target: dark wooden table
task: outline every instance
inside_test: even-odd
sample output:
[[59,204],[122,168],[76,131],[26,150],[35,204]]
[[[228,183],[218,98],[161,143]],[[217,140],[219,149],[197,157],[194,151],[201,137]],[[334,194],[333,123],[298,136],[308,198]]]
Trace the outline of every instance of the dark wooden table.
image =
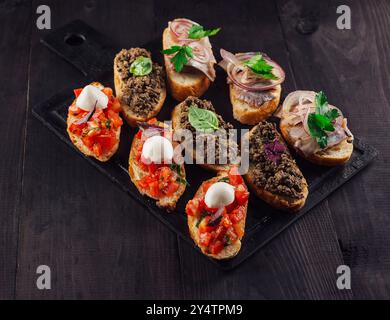
[[[287,75],[284,90],[305,89],[324,90],[334,104],[341,107],[348,117],[352,131],[376,147],[381,153],[375,162],[238,268],[229,272],[221,271],[180,240],[142,207],[122,192],[55,137],[31,115],[31,107],[66,86],[77,86],[84,76],[38,42],[46,32],[36,28],[36,8],[42,1],[4,0],[0,2],[0,183],[0,299],[120,298],[131,299],[148,298],[225,299],[317,299],[390,298],[390,153],[388,132],[390,124],[390,2],[386,0],[370,1],[323,1],[315,6],[313,1],[197,1],[98,1],[92,0],[44,1],[51,8],[53,29],[78,18],[113,38],[115,42],[124,47],[137,46],[158,37],[169,19],[183,16],[191,18],[207,26],[221,26],[223,30],[214,40],[216,44],[237,51],[260,49],[268,53],[285,68]],[[35,285],[37,265],[50,265],[53,277],[51,290],[38,290]],[[352,30],[339,30],[336,26],[336,7],[342,4],[350,5],[352,15]],[[343,264],[350,266],[352,273],[352,290],[338,290],[336,268]],[[297,20],[309,21],[318,15],[319,27],[313,34],[303,35],[296,31]]]

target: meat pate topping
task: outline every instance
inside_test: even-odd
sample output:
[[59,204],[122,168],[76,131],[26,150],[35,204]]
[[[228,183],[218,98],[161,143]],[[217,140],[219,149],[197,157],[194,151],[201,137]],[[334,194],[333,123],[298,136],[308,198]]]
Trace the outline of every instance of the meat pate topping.
[[238,153],[238,146],[235,141],[229,139],[229,129],[235,128],[229,123],[224,121],[222,117],[216,113],[214,108],[211,102],[207,100],[203,100],[196,97],[190,96],[183,103],[180,116],[180,128],[189,130],[193,133],[194,143],[194,148],[197,141],[196,139],[201,139],[207,136],[213,136],[213,134],[196,134],[197,132],[195,128],[191,125],[188,119],[188,115],[190,107],[193,106],[203,109],[211,111],[215,113],[218,119],[219,129],[224,129],[227,135],[227,139],[223,139],[219,137],[215,137],[215,150],[214,148],[214,144],[208,143],[206,139],[204,139],[204,144],[205,156],[204,162],[207,163],[207,154],[214,154],[216,164],[225,164],[220,162],[220,149],[219,145],[222,144],[227,147],[222,149],[227,151],[223,154],[226,159],[228,164],[237,159]]
[[122,81],[122,103],[128,105],[134,113],[142,117],[147,117],[158,102],[160,98],[161,90],[165,88],[164,73],[163,68],[156,63],[153,63],[152,73],[144,76],[133,76],[130,72],[130,65],[140,56],[151,58],[150,52],[142,48],[132,48],[128,50],[122,49],[117,56],[117,71]]
[[[254,181],[256,185],[272,193],[297,199],[303,198],[302,174],[296,165],[280,136],[277,132],[274,125],[264,121],[255,127],[254,131],[250,138],[249,144],[250,148],[250,161],[253,166]],[[272,156],[270,158],[269,146],[276,147],[277,145],[278,161]],[[280,148],[281,144],[285,148]]]

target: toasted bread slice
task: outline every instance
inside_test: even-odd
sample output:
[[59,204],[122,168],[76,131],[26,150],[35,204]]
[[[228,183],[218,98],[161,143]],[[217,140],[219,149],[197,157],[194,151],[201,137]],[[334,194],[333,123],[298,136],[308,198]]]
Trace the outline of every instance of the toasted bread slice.
[[[324,150],[320,150],[314,153],[315,154],[306,155],[298,148],[294,147],[296,141],[290,136],[290,129],[294,127],[288,123],[286,115],[291,111],[286,109],[289,107],[294,107],[292,106],[286,106],[284,103],[279,113],[281,119],[280,122],[280,130],[283,136],[287,143],[295,149],[299,155],[313,163],[326,166],[333,166],[345,164],[349,160],[352,155],[353,151],[353,137],[343,141],[336,145],[331,147]],[[306,91],[298,91],[304,93],[315,94],[315,92]]]
[[[172,114],[172,124],[173,130],[185,129],[182,125],[181,118],[184,113],[185,115],[185,111],[182,110],[186,108],[186,102],[192,100],[196,99],[194,100],[198,102],[197,106],[201,108],[203,106],[199,104],[204,102],[208,100],[204,100],[198,99],[196,97],[192,97],[190,96],[184,101],[180,103],[173,109]],[[226,171],[230,169],[231,165],[227,164],[209,164],[205,163],[203,164],[198,164],[202,167],[207,170],[217,172],[222,171]],[[190,148],[186,150],[191,153],[194,160],[196,160],[197,156],[195,152],[190,150]],[[211,111],[215,111],[213,107]]]
[[[129,105],[123,100],[124,94],[124,90],[128,84],[126,84],[120,74],[119,69],[119,56],[121,52],[116,55],[114,62],[114,80],[116,96],[120,100],[122,109],[122,113],[124,117],[129,125],[135,127],[137,124],[137,122],[144,122],[156,116],[160,111],[165,101],[166,97],[166,90],[165,83],[159,90],[159,98],[151,110],[145,115],[137,114],[136,109],[134,105]],[[135,49],[139,49],[137,48],[133,48],[129,50]],[[155,68],[155,63],[152,67]],[[143,76],[148,77],[149,75]]]
[[[142,178],[149,175],[149,172],[142,169],[137,163],[136,156],[137,156],[136,151],[139,147],[141,140],[135,135],[132,143],[129,158],[129,165],[128,170],[131,180],[137,188],[140,193],[149,197],[156,200],[157,207],[158,206],[165,209],[170,212],[174,210],[178,201],[184,192],[186,187],[186,183],[179,183],[179,187],[172,195],[168,196],[156,197],[152,195],[149,191],[144,189],[140,187],[139,182]],[[185,170],[184,164],[180,166],[182,180],[185,180]]]
[[[201,250],[203,254],[215,259],[219,260],[228,259],[233,257],[237,255],[241,248],[242,244],[242,240],[244,233],[246,220],[246,216],[248,204],[248,200],[243,207],[245,213],[243,218],[238,222],[236,227],[241,231],[241,233],[236,241],[233,243],[224,247],[218,254],[213,254],[207,250],[207,247],[201,246],[200,242],[198,225],[200,216],[195,216],[187,215],[187,221],[191,237]],[[204,199],[206,193],[202,190],[205,183],[216,182],[222,178],[228,177],[228,171],[219,172],[218,176],[211,179],[202,183],[202,184],[197,191],[193,199]],[[244,183],[245,189],[246,187]]]
[[235,89],[233,84],[230,84],[229,87],[230,94],[230,98],[233,108],[233,115],[236,120],[244,124],[254,125],[270,117],[278,107],[280,101],[281,89],[281,85],[278,85],[273,89],[269,91],[274,97],[273,99],[265,102],[259,106],[254,106],[243,100],[239,98],[238,92]]
[[[170,61],[170,56],[164,55],[165,66],[167,77],[167,81],[172,97],[176,100],[180,102],[184,100],[189,96],[193,96],[200,97],[206,92],[210,85],[211,81],[205,74],[200,71],[192,68],[190,72],[183,71],[179,73],[169,67],[171,62]],[[174,41],[171,38],[171,34],[169,28],[166,28],[163,33],[163,50],[167,49],[174,45]]]
[[[288,211],[296,211],[300,209],[304,206],[308,193],[308,186],[306,180],[291,156],[280,134],[279,134],[272,123],[263,122],[252,128],[249,134],[250,147],[249,154],[250,163],[248,172],[244,177],[251,190],[260,198],[275,208]],[[284,147],[284,151],[280,153],[280,157],[275,163],[269,158],[265,152],[265,145],[272,136],[278,143]],[[291,186],[286,186],[281,183],[285,180],[292,181],[297,185],[299,191],[295,192],[288,191],[288,188],[293,189]],[[294,173],[294,177],[286,175],[283,168],[287,166]],[[269,172],[270,168],[274,168],[274,172]],[[265,183],[258,182],[265,180]],[[265,136],[261,135],[266,132]],[[287,191],[283,192],[286,187]]]
[[[120,140],[121,126],[115,131],[116,139],[116,143],[109,152],[104,153],[100,156],[96,156],[93,151],[86,146],[85,145],[80,137],[70,131],[70,127],[74,121],[79,119],[73,115],[68,111],[67,122],[67,131],[71,141],[84,155],[93,157],[102,162],[106,162],[115,154],[118,149]],[[94,82],[90,84],[100,89],[103,89],[104,87],[100,82]]]

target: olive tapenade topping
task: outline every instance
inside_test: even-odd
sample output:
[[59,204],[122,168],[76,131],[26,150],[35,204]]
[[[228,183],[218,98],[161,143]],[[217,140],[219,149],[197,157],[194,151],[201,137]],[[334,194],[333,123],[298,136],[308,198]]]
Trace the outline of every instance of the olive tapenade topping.
[[288,150],[273,124],[266,122],[262,122],[255,128],[253,133],[250,138],[250,161],[254,168],[253,172],[255,184],[269,192],[293,198],[300,199],[303,197],[302,190],[303,192],[302,181],[303,177],[295,162],[292,158]]
[[146,117],[153,110],[160,99],[161,92],[165,87],[163,68],[156,63],[153,63],[152,72],[144,76],[134,76],[130,71],[131,64],[140,56],[151,58],[150,52],[142,48],[133,48],[128,50],[122,48],[117,57],[117,70],[122,81],[122,102],[131,107],[132,111],[136,114],[142,117]]

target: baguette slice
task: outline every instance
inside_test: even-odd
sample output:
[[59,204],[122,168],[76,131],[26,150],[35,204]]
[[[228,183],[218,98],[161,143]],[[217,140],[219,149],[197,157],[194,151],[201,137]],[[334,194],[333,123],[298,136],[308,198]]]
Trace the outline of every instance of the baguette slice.
[[270,92],[274,97],[273,99],[265,102],[259,106],[253,106],[245,101],[239,98],[238,92],[231,83],[229,86],[230,95],[230,99],[233,107],[233,115],[235,119],[243,124],[254,125],[270,117],[278,107],[280,101],[281,89],[281,85],[277,85],[274,89],[270,90]]
[[[192,69],[188,72],[183,71],[179,73],[174,70],[170,67],[170,57],[164,54],[164,59],[166,72],[167,76],[167,82],[170,89],[170,92],[174,99],[180,102],[184,100],[189,96],[193,96],[200,97],[206,92],[209,87],[211,83],[209,79],[205,74],[198,70]],[[163,33],[163,50],[170,48],[170,47],[176,43],[172,40],[171,35],[169,28],[166,28]]]
[[[280,123],[280,130],[284,138],[289,145],[293,147],[300,156],[318,165],[331,166],[343,165],[349,160],[352,155],[353,151],[353,137],[343,141],[335,146],[328,148],[324,150],[320,150],[310,155],[306,155],[298,148],[294,148],[295,141],[290,134],[290,129],[294,127],[288,123],[286,116],[290,110],[287,110],[287,107],[284,103],[279,113],[281,118]],[[315,92],[305,91],[298,91],[307,94],[316,94]],[[289,96],[294,93],[293,91]],[[286,97],[286,101],[288,97]]]
[[[149,172],[142,169],[137,163],[136,157],[137,155],[137,150],[142,142],[140,138],[135,135],[132,143],[129,158],[129,165],[128,170],[131,180],[137,188],[140,193],[149,197],[156,200],[157,207],[158,206],[165,209],[170,212],[174,210],[178,201],[184,192],[186,187],[186,183],[179,183],[179,187],[172,195],[168,196],[157,197],[151,194],[148,190],[144,190],[139,184],[139,181],[144,177],[149,175]],[[181,172],[181,176],[185,181],[185,172],[184,163],[180,167]]]
[[[260,198],[275,208],[287,211],[297,211],[303,207],[309,192],[307,182],[295,162],[292,158],[281,136],[277,131],[273,124],[264,121],[251,129],[249,133],[250,145],[249,155],[250,163],[248,172],[244,177],[251,190]],[[259,170],[264,172],[264,176],[266,173],[265,167],[260,166],[256,168],[256,165],[259,160],[258,156],[254,157],[254,149],[258,146],[262,150],[264,157],[268,157],[265,154],[263,140],[265,138],[260,136],[261,130],[258,130],[263,126],[270,128],[268,132],[272,131],[271,135],[273,135],[278,142],[283,145],[285,149],[284,154],[289,160],[288,162],[291,167],[297,174],[297,180],[301,190],[298,197],[294,197],[274,192],[276,191],[271,191],[267,186],[272,180],[281,175],[278,171],[266,179],[266,185],[261,185],[255,181],[257,181],[256,177],[258,174]],[[267,139],[269,139],[269,134],[267,134]]]
[[[93,157],[102,162],[106,162],[115,154],[118,149],[120,140],[121,126],[115,132],[116,140],[115,144],[109,152],[104,153],[100,156],[96,156],[93,151],[92,151],[85,145],[80,137],[70,131],[70,127],[73,122],[78,119],[68,111],[67,122],[67,131],[71,141],[84,155]],[[100,89],[103,89],[104,87],[100,82],[94,82],[90,84]]]
[[[239,221],[235,227],[240,231],[237,241],[232,244],[228,245],[221,250],[218,254],[213,254],[207,250],[207,247],[201,246],[200,241],[199,230],[197,226],[199,223],[200,213],[196,216],[187,215],[187,221],[189,229],[190,234],[192,238],[199,248],[201,249],[202,253],[212,258],[219,260],[228,259],[233,257],[237,255],[241,248],[242,243],[242,239],[244,235],[247,210],[248,204],[248,199],[243,206],[244,217]],[[204,182],[202,184],[197,191],[193,199],[204,199],[205,193],[203,190],[203,186],[207,183],[214,182],[218,182],[222,178],[228,178],[228,171],[219,172],[218,176]],[[243,184],[247,190],[244,182]]]
[[[203,108],[202,107],[201,103],[206,102],[208,101],[195,98],[190,96],[184,101],[180,103],[173,109],[172,116],[172,123],[173,129],[174,131],[182,129],[186,129],[182,127],[181,119],[182,115],[184,112],[183,110],[186,106],[187,101],[196,101],[196,105],[201,108]],[[232,167],[228,164],[209,164],[205,163],[203,164],[199,164],[201,167],[207,170],[215,172],[223,171],[227,171]],[[197,156],[196,153],[189,148],[189,149],[186,150],[191,153],[194,160],[196,160]],[[215,111],[213,107],[211,111]]]
[[131,126],[136,127],[138,122],[145,122],[150,119],[156,116],[160,111],[165,101],[166,97],[166,90],[165,86],[161,88],[159,100],[158,101],[150,112],[145,116],[137,114],[134,110],[133,106],[127,105],[123,100],[123,90],[126,86],[118,70],[118,64],[119,52],[114,59],[114,80],[115,90],[117,98],[121,101],[122,113],[127,122]]

